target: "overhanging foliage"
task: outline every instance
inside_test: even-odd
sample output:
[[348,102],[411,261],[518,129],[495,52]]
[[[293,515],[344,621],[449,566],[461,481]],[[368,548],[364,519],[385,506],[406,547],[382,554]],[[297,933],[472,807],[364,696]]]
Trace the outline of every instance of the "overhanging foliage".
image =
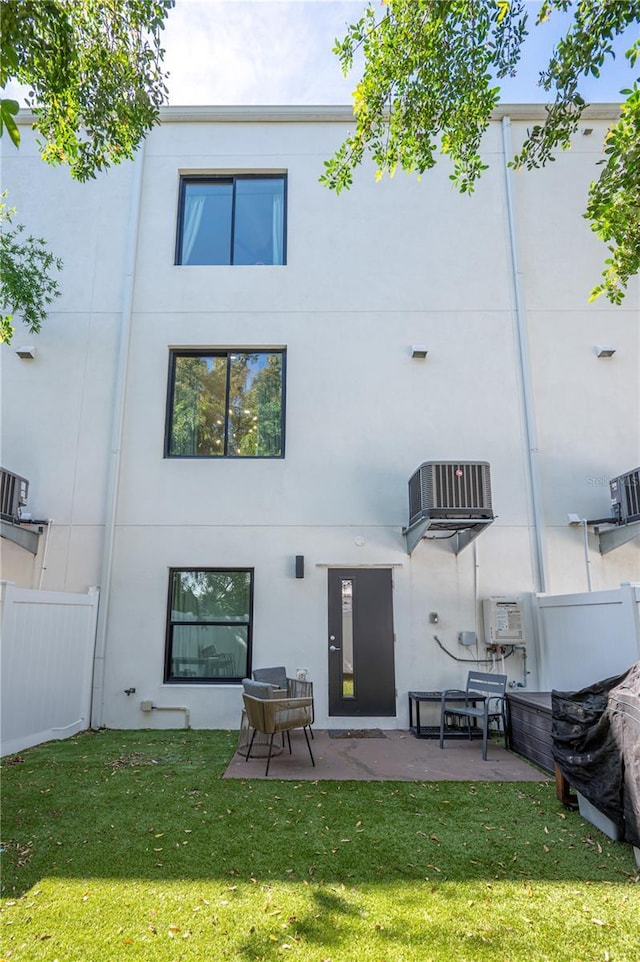
[[[355,129],[328,162],[321,182],[338,192],[351,185],[354,170],[369,153],[376,165],[378,178],[399,168],[421,174],[434,166],[440,153],[448,156],[453,164],[452,181],[461,192],[470,194],[486,166],[481,156],[481,141],[500,98],[499,80],[516,73],[528,27],[528,3],[517,0],[387,0],[381,7],[371,4],[358,22],[350,26],[345,38],[333,47],[346,75],[352,67],[357,50],[364,55],[363,75],[354,92]],[[606,60],[614,55],[614,39],[640,20],[640,3],[629,0],[547,0],[540,6],[536,26],[548,19],[555,11],[574,14],[571,23],[540,76],[540,85],[551,94],[545,122],[532,128],[514,164],[520,167],[539,167],[554,159],[555,151],[568,148],[586,104],[579,90],[580,80],[588,74],[598,77]],[[611,252],[602,283],[593,289],[592,299],[604,292],[614,304],[623,301],[627,281],[640,268],[640,114],[638,85],[621,93],[627,97],[620,121],[610,129],[605,145],[605,163],[599,180],[591,184],[587,214],[594,230],[609,246]],[[636,64],[640,50],[637,38],[625,54],[632,68]]]

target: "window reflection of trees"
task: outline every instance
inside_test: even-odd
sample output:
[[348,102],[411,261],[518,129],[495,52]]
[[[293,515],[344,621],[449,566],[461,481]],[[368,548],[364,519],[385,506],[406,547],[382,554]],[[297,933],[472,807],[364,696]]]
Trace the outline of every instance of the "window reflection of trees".
[[282,428],[283,420],[283,352],[235,352],[230,354],[201,356],[177,355],[175,359],[169,454],[176,456],[192,456],[281,457],[283,448]]

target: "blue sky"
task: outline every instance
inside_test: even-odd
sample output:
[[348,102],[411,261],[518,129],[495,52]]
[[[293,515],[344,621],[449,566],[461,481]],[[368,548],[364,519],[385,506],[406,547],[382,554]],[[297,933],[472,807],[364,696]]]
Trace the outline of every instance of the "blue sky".
[[[356,70],[345,80],[332,49],[336,38],[343,39],[348,24],[357,19],[366,5],[362,0],[178,0],[169,15],[162,42],[166,50],[165,65],[169,72],[169,104],[175,105],[351,105],[351,93],[359,78]],[[537,85],[539,69],[545,64],[567,18],[554,12],[549,23],[539,27],[532,26],[540,3],[531,1],[530,6],[530,35],[516,80],[503,81],[502,103],[543,103],[547,96]],[[619,102],[621,89],[631,86],[634,76],[623,55],[637,29],[617,43],[618,57],[608,61],[600,80],[586,79],[580,89],[588,102]],[[24,105],[26,89],[10,82],[4,94],[15,97]]]
[[[355,70],[346,81],[332,49],[336,37],[344,37],[347,24],[357,19],[365,4],[360,0],[176,0],[176,7],[170,14],[165,33],[166,65],[170,72],[169,92],[171,105],[204,104],[228,105],[277,104],[350,104],[352,90],[358,79]],[[518,78],[503,84],[503,102],[541,102],[546,95],[535,85],[545,52],[548,56],[564,19],[555,13],[549,23],[534,29],[533,22],[539,3],[530,2],[531,34]],[[620,101],[619,90],[630,85],[633,75],[620,54],[608,67],[599,81],[585,80],[583,94],[591,102]]]

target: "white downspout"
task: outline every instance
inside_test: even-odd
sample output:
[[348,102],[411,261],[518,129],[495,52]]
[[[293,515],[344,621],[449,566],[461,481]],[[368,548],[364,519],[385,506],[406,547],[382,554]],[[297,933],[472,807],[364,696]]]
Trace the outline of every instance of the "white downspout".
[[53,519],[48,519],[47,524],[47,530],[45,538],[45,542],[41,567],[38,586],[38,590],[42,590],[45,573],[47,569],[47,565],[49,545],[51,531],[54,523]]
[[127,245],[124,264],[124,276],[119,343],[114,400],[110,457],[108,469],[105,503],[105,528],[101,570],[100,598],[96,634],[93,677],[93,691],[90,726],[94,728],[102,727],[104,711],[104,677],[105,657],[113,563],[115,528],[117,509],[127,378],[129,360],[134,281],[139,228],[145,145],[144,140],[135,157]]
[[585,561],[588,591],[592,592],[591,561],[589,552],[588,529],[588,523],[586,519],[581,519],[581,524],[583,531],[583,540]]
[[512,179],[513,175],[512,170],[508,165],[512,152],[510,134],[511,119],[506,115],[502,119],[502,134],[506,197],[509,231],[511,269],[516,315],[517,347],[528,456],[528,466],[530,493],[533,517],[535,544],[536,592],[546,593],[545,552],[538,457],[539,453],[535,417],[535,412],[527,334],[526,313],[521,284],[521,274],[519,266],[517,234]]

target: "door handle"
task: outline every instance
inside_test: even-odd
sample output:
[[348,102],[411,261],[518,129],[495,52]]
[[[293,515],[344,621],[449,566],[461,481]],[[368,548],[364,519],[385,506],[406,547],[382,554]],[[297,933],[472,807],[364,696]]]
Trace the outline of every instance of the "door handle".
[[329,651],[332,652],[340,651],[342,649],[330,644],[329,649]]

